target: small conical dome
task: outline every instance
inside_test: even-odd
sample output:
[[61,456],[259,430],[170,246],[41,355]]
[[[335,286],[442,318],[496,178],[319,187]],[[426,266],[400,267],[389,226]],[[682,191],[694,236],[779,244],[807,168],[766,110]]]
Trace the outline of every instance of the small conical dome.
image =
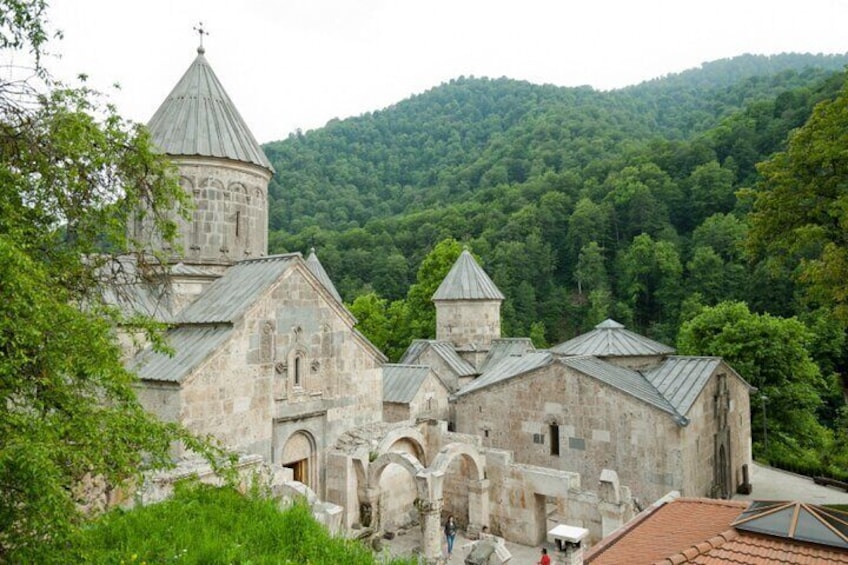
[[470,252],[466,249],[462,253],[453,266],[434,294],[431,300],[503,300],[504,296],[490,278],[474,259]]
[[166,154],[174,156],[195,156],[216,157],[251,163],[273,171],[272,166],[217,78],[205,57],[203,49],[199,47],[198,54],[186,72],[148,123],[155,145]]

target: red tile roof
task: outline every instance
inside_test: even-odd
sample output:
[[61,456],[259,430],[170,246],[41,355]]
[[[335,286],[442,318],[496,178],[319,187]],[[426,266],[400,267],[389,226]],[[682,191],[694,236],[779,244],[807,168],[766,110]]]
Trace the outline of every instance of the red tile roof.
[[848,565],[848,552],[831,547],[739,531],[730,526],[747,507],[749,503],[701,498],[679,498],[669,502],[664,500],[656,504],[588,551],[584,561],[587,565],[677,565],[684,564],[717,565],[726,563],[752,565],[804,564]]
[[674,564],[722,565],[727,564],[762,565],[812,564],[821,565],[848,565],[848,551],[825,546],[766,536],[746,533],[733,529],[728,531],[727,541],[719,546],[694,556],[688,560],[679,560],[680,553],[657,562],[663,565]]

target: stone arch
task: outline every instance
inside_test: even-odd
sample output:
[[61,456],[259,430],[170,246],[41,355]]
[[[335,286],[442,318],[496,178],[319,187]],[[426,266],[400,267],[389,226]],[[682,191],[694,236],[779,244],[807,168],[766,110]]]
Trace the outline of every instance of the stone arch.
[[[380,477],[382,473],[389,464],[396,464],[407,470],[414,480],[420,474],[425,473],[426,469],[416,458],[407,453],[387,452],[379,456],[368,466],[368,485],[369,489],[374,489],[378,488]],[[428,493],[419,488],[417,493],[419,498],[428,498]]]
[[[368,520],[375,531],[384,528],[392,529],[409,525],[418,500],[429,500],[429,490],[428,481],[420,479],[428,474],[416,457],[408,453],[398,452],[388,452],[379,456],[368,467],[368,486],[365,499],[360,502],[360,514],[363,524]],[[391,465],[393,470],[386,471]],[[388,480],[388,487],[384,484]]]
[[425,442],[423,435],[418,429],[410,427],[404,427],[391,430],[382,438],[377,447],[376,452],[381,454],[390,452],[393,445],[400,441],[406,440],[413,446],[416,456],[421,464],[427,466],[426,453],[423,446]]
[[294,475],[293,479],[313,488],[316,484],[318,465],[316,443],[312,434],[305,430],[298,430],[291,434],[283,445],[279,457],[279,463],[284,467],[291,469]]
[[[461,527],[466,527],[468,531],[479,531],[481,527],[489,523],[489,482],[486,477],[485,460],[476,448],[469,444],[454,442],[443,447],[436,456],[428,470],[435,475],[442,476],[443,480],[434,483],[433,498],[441,500],[444,511],[455,515]],[[460,466],[460,473],[450,472],[451,464],[457,461],[468,466],[466,475]]]
[[485,464],[482,457],[476,448],[469,444],[454,442],[443,447],[436,456],[430,468],[431,471],[445,473],[453,460],[457,457],[464,457],[472,463],[476,471],[476,480],[485,480]]
[[[219,180],[213,177],[205,177],[198,183],[198,187],[207,191],[212,190],[217,191],[220,193],[225,193],[225,187],[223,183]],[[208,192],[204,194],[201,195],[204,197],[208,198],[212,195]]]
[[177,178],[180,185],[190,196],[192,192],[195,188],[195,183],[192,177],[182,174]]

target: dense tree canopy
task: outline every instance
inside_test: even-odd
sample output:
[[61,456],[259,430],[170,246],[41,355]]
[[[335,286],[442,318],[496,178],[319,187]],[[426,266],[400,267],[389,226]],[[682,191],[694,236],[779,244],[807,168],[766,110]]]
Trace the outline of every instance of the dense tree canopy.
[[[835,431],[844,400],[835,384],[848,373],[845,330],[826,309],[848,296],[842,238],[846,232],[841,212],[839,147],[845,146],[848,121],[842,112],[845,57],[786,54],[772,57],[746,56],[705,64],[700,68],[612,92],[535,85],[507,79],[460,78],[387,108],[265,146],[278,172],[273,181],[272,251],[306,250],[313,243],[344,298],[351,303],[393,360],[398,358],[413,337],[434,337],[429,296],[417,278],[429,270],[427,257],[446,240],[472,248],[506,298],[501,310],[504,336],[532,336],[537,344],[562,342],[610,316],[639,332],[669,344],[676,341],[680,325],[707,308],[727,302],[745,302],[752,313],[796,320],[812,330],[808,353],[826,386],[817,390],[813,420]],[[833,444],[815,440],[793,454],[822,456]],[[800,417],[785,419],[787,436],[816,428]]]
[[[113,253],[135,253],[137,274],[155,268],[156,259],[144,251],[146,242],[127,239],[126,222],[131,213],[145,214],[159,236],[170,238],[175,230],[169,210],[179,210],[185,199],[166,160],[152,151],[146,130],[123,121],[110,107],[101,104],[97,94],[83,87],[72,88],[53,82],[44,68],[37,66],[38,83],[0,82],[0,347],[0,562],[38,562],[44,539],[60,540],[80,523],[73,488],[85,476],[100,476],[113,486],[147,468],[168,464],[171,442],[182,440],[188,447],[208,452],[208,447],[174,425],[165,425],[141,409],[134,392],[135,377],[124,368],[115,334],[117,323],[146,332],[149,338],[156,338],[156,325],[147,320],[127,318],[103,301],[102,287],[112,280]],[[0,1],[0,48],[30,50],[39,66],[41,53],[49,34],[44,25],[44,1]]]
[[[681,326],[677,349],[683,354],[720,356],[757,390],[752,397],[752,413],[757,414],[761,402],[767,404],[767,409],[754,419],[753,433],[756,455],[774,459],[778,462],[816,460],[821,453],[829,451],[833,441],[832,432],[820,423],[819,413],[824,407],[824,399],[829,393],[829,384],[811,355],[813,333],[798,319],[752,313],[743,302],[724,302],[706,309]],[[765,434],[769,434],[769,446],[765,446]],[[840,455],[843,460],[848,460],[848,452]],[[761,419],[767,414],[767,423]]]
[[761,164],[759,169],[763,176],[757,190],[751,222],[751,244],[755,251],[767,261],[779,266],[789,266],[798,280],[804,284],[809,300],[815,303],[832,306],[836,315],[848,326],[848,211],[848,155],[845,150],[848,143],[848,86],[845,86],[834,100],[821,102],[814,110],[808,122],[790,137],[787,149]]

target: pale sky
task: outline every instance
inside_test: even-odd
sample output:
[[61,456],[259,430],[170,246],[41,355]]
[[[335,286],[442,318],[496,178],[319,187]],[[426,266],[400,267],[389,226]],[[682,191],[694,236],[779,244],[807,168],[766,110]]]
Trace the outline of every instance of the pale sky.
[[[848,53],[848,0],[341,0],[53,0],[47,15],[53,27],[64,31],[64,39],[51,45],[61,60],[48,59],[47,66],[59,79],[87,73],[91,85],[108,92],[124,117],[146,123],[197,55],[198,35],[193,30],[201,21],[210,34],[203,40],[209,62],[260,144],[283,138],[298,128],[305,131],[323,126],[327,121],[381,109],[459,76],[502,77],[566,86],[588,85],[605,91],[699,66],[703,62],[749,53],[774,54],[783,52]],[[117,93],[109,87],[115,82],[122,87]]]

